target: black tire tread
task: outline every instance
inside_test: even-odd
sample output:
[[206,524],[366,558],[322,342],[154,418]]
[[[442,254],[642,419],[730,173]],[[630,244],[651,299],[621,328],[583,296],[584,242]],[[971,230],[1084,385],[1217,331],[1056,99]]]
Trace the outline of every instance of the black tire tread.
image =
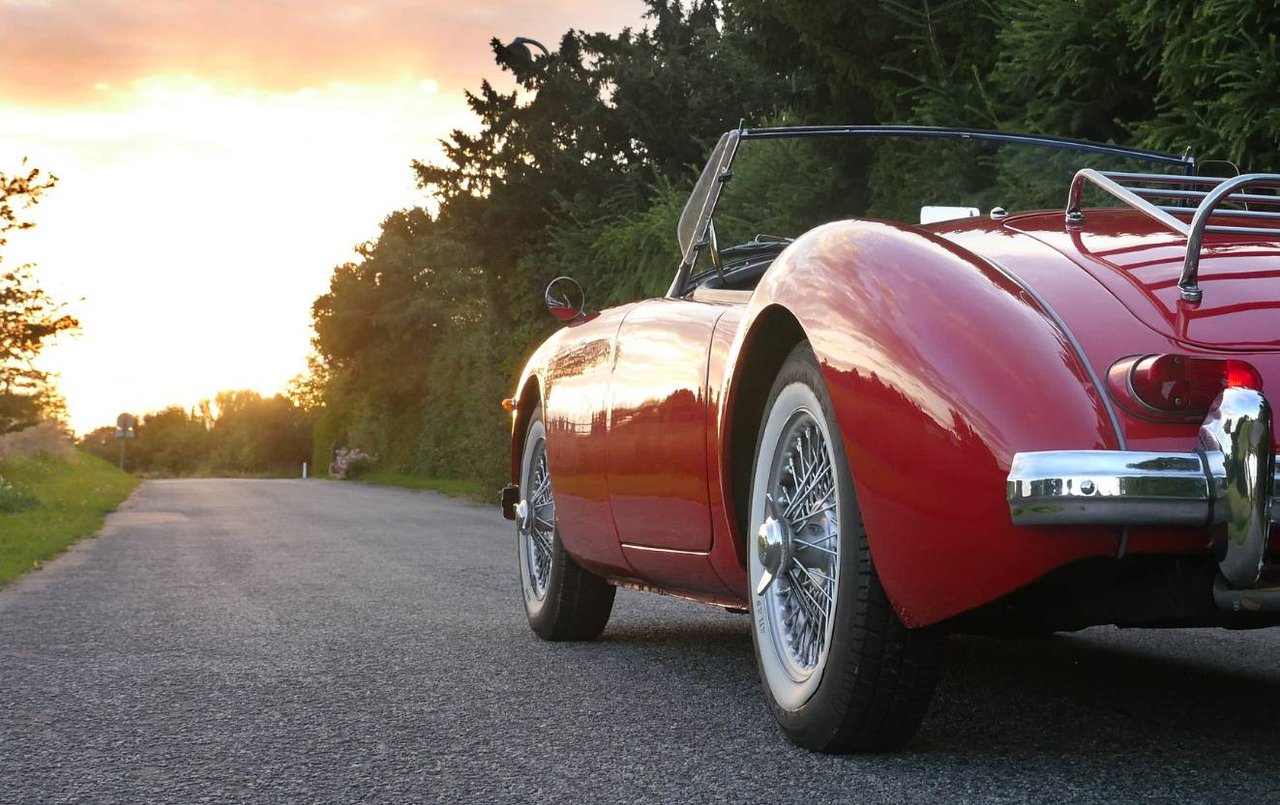
[[[617,589],[606,580],[582,568],[564,549],[557,529],[553,538],[551,567],[542,606],[537,613],[526,609],[530,626],[540,638],[550,641],[584,641],[596,639],[604,630],[610,617]],[[542,420],[542,411],[540,405],[529,418],[529,429]]]
[[[855,602],[851,624],[845,635],[850,642],[848,654],[832,669],[830,660],[823,681],[813,699],[822,699],[795,712],[786,711],[766,692],[766,699],[779,724],[794,742],[807,748],[830,753],[875,752],[899,748],[913,736],[921,724],[940,674],[947,630],[941,625],[909,630],[895,614],[876,572],[862,520],[858,515],[851,535],[856,542],[856,562],[848,590]],[[807,342],[794,348],[779,373],[765,409],[767,414],[783,387],[798,378],[817,385],[814,390],[831,421],[830,398],[822,382],[817,360]],[[834,449],[838,457],[845,453],[833,426]],[[852,494],[851,478],[842,479]]]
[[545,631],[534,628],[542,638],[551,641],[582,641],[595,639],[602,633],[609,620],[617,588],[602,578],[583,569],[562,547],[557,536],[553,550],[553,568],[559,565],[560,583],[549,587],[548,595],[553,597],[551,609],[555,616]]
[[900,747],[913,736],[923,719],[940,673],[945,634],[940,628],[909,629],[903,625],[889,603],[877,576],[864,538],[859,548],[857,586],[861,608],[855,616],[854,651],[861,662],[846,664],[841,683],[849,692],[849,715],[822,750],[835,753],[881,751]]

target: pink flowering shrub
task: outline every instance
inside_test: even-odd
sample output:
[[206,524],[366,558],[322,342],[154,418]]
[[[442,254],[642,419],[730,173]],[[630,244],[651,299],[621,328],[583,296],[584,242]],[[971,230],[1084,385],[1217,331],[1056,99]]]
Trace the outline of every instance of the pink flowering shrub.
[[335,449],[329,468],[329,475],[336,479],[343,480],[358,476],[361,472],[370,468],[377,459],[376,455],[364,451],[358,448],[339,447]]

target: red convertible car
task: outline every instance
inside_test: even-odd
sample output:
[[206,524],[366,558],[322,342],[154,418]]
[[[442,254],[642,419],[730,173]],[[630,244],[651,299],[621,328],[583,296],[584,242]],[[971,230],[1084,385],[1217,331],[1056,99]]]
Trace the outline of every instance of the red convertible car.
[[1280,582],[1269,579],[1275,440],[1265,387],[1280,378],[1280,175],[1207,175],[1193,158],[1084,142],[990,132],[910,127],[805,127],[732,130],[721,137],[679,220],[680,261],[667,295],[588,313],[577,284],[561,277],[548,288],[548,305],[566,324],[532,354],[513,397],[512,484],[504,492],[504,512],[517,522],[520,576],[529,624],[546,640],[593,639],[607,624],[617,586],[667,593],[749,613],[764,695],[785,734],[802,746],[825,751],[877,751],[901,745],[918,729],[934,686],[949,629],[1033,635],[1096,625],[1259,627],[1280,622]]

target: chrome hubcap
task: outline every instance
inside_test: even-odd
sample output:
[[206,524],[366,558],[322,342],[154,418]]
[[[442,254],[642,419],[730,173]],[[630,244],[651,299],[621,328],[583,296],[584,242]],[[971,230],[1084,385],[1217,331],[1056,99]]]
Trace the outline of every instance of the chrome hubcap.
[[545,597],[552,559],[552,547],[555,529],[555,509],[547,463],[544,441],[535,448],[529,482],[531,490],[529,497],[520,501],[516,508],[518,531],[525,544],[526,570],[533,593],[539,600]]
[[790,566],[792,534],[789,523],[782,515],[772,497],[766,494],[766,510],[769,514],[758,530],[757,539],[757,553],[763,569],[760,581],[755,594],[761,595],[768,589],[782,570]]
[[784,427],[770,475],[766,500],[766,517],[757,534],[757,550],[763,571],[756,591],[767,610],[778,652],[789,675],[798,682],[807,678],[824,663],[831,638],[831,624],[838,592],[839,524],[836,496],[836,476],[828,443],[813,414],[803,409],[796,411]]

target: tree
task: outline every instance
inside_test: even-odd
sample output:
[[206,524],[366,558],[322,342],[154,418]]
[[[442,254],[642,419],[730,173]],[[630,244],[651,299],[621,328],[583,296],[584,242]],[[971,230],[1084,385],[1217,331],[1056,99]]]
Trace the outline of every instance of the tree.
[[574,273],[598,303],[660,291],[676,268],[675,220],[711,141],[743,118],[757,122],[786,108],[794,83],[756,66],[738,22],[711,1],[649,0],[646,28],[617,34],[566,32],[552,54],[533,58],[492,41],[496,62],[520,87],[505,94],[486,82],[466,97],[479,122],[478,132],[452,131],[440,163],[414,163],[419,184],[438,201],[438,211],[408,210],[388,215],[378,239],[359,248],[359,260],[335,268],[328,292],[312,306],[325,408],[319,420],[317,450],[326,453],[336,442],[377,453],[383,467],[496,481],[502,474],[506,419],[494,402],[506,395],[527,350],[550,326],[542,304],[542,288],[557,274]]
[[78,442],[78,447],[113,464],[119,460],[119,444],[115,437],[116,430],[115,426],[104,426],[95,429],[84,435]]
[[919,122],[941,125],[975,125],[991,122],[982,84],[993,61],[998,3],[986,0],[730,0],[730,8],[741,18],[755,56],[771,70],[790,76],[807,94],[797,109],[806,120],[862,124]]
[[[858,0],[692,0],[648,0],[645,29],[613,35],[567,31],[551,54],[535,56],[492,42],[496,63],[518,86],[504,93],[486,81],[465,97],[476,117],[475,129],[450,133],[440,162],[413,164],[418,181],[437,206],[390,214],[378,238],[360,248],[358,260],[335,268],[329,290],[312,308],[318,364],[309,390],[321,396],[317,461],[337,442],[379,454],[384,468],[495,481],[502,475],[505,421],[493,402],[507,394],[526,352],[552,328],[542,308],[542,288],[554,275],[574,275],[595,307],[661,293],[680,259],[672,235],[689,187],[714,137],[743,120],[750,126],[777,123],[900,123],[994,128],[1120,142],[1236,159],[1244,167],[1266,167],[1280,156],[1280,11],[1259,0],[1153,3],[1149,0]],[[941,142],[868,145],[834,163],[840,168],[815,177],[816,143],[771,156],[741,153],[723,210],[728,234],[733,193],[751,207],[789,196],[807,213],[837,207],[847,214],[903,215],[945,187],[1025,208],[1060,203],[1066,187],[1049,158],[1029,166],[998,150]],[[751,225],[784,220],[790,211],[749,209]]]
[[773,71],[804,77],[810,92],[801,105],[804,116],[824,121],[907,123],[996,128],[1135,145],[1180,153],[1189,148],[1201,158],[1232,160],[1242,171],[1275,169],[1280,156],[1280,8],[1263,0],[1175,0],[1159,3],[1143,0],[872,0],[851,3],[841,0],[728,0],[745,22],[757,54]]
[[126,446],[128,469],[170,476],[190,475],[206,464],[209,447],[209,434],[202,419],[177,406],[171,406],[159,411],[146,414],[137,428],[136,437]]
[[283,395],[265,398],[255,391],[219,391],[214,402],[217,414],[208,433],[209,447],[205,456],[205,469],[212,471],[239,473],[292,475],[299,471],[302,463],[310,460],[312,449],[312,419]]
[[[299,407],[282,394],[267,399],[255,391],[237,390],[221,392],[188,411],[176,405],[143,415],[134,438],[127,443],[127,469],[137,472],[167,476],[230,474],[275,475],[295,476],[311,455],[314,414]],[[79,443],[83,449],[112,461],[117,461],[120,448],[114,427],[101,427],[87,434]]]
[[35,360],[45,345],[57,334],[78,328],[78,322],[35,283],[32,265],[4,268],[3,248],[7,243],[7,233],[35,225],[24,215],[56,181],[56,177],[44,174],[37,168],[28,169],[24,160],[21,171],[15,175],[0,174],[0,433],[31,426],[43,416],[59,414],[62,402],[52,384],[50,375],[35,366]]

